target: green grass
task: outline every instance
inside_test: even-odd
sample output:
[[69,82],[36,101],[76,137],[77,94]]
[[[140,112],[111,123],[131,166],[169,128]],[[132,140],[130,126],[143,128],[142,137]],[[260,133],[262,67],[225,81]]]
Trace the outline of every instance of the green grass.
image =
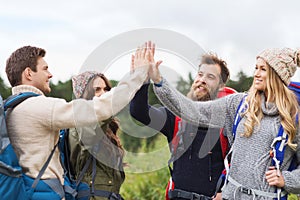
[[126,177],[125,181],[122,186],[120,192],[123,197],[127,200],[164,200],[165,190],[166,186],[169,179],[169,173],[167,165],[170,155],[166,138],[160,134],[155,142],[154,146],[150,150],[145,148],[146,145],[142,145],[138,152],[139,153],[127,152],[124,161],[128,165],[123,169],[125,169]]

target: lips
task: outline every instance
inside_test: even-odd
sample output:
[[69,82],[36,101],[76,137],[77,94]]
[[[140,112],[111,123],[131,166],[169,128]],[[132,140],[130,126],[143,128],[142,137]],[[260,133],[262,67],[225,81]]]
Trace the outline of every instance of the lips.
[[263,80],[257,79],[255,79],[255,83],[261,83],[262,81]]
[[196,88],[198,91],[206,91],[208,89],[204,88],[206,87],[200,86]]

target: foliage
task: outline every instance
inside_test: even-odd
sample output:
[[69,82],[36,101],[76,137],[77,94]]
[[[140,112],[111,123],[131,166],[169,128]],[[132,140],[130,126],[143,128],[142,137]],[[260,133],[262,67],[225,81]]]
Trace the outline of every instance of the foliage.
[[[125,161],[129,165],[125,167],[126,177],[125,181],[121,188],[121,192],[120,192],[125,199],[136,200],[159,200],[164,199],[165,191],[166,186],[169,179],[169,174],[168,167],[166,166],[170,155],[166,138],[162,134],[158,134],[157,140],[153,143],[156,143],[147,151],[154,151],[159,150],[161,156],[159,157],[152,154],[147,154],[147,157],[143,154],[132,156],[128,156],[128,151],[125,157]],[[142,146],[137,152],[145,152],[145,146]],[[164,165],[157,165],[158,162]],[[165,151],[161,149],[165,146]]]
[[298,197],[297,195],[293,194],[289,194],[288,196],[288,200],[300,200],[300,196]]
[[121,188],[121,194],[125,199],[136,200],[160,200],[164,199],[165,191],[169,177],[169,173],[167,167],[164,168],[154,172],[139,174],[132,174],[126,173],[126,179],[124,183]]
[[248,90],[251,86],[253,79],[253,77],[248,77],[243,71],[239,71],[237,75],[238,79],[237,81],[229,80],[227,84],[227,86],[234,88],[235,90],[239,92],[243,92],[248,91]]
[[11,88],[7,86],[4,82],[4,81],[0,76],[0,93],[3,99],[5,99],[9,96],[11,95]]
[[191,72],[189,72],[188,77],[188,81],[184,80],[181,76],[179,79],[179,81],[177,81],[177,85],[176,89],[182,93],[182,94],[186,95],[190,90],[192,84],[194,80],[193,79]]
[[56,85],[52,83],[50,83],[51,91],[47,96],[55,97],[60,98],[62,98],[66,100],[67,101],[71,101],[72,99],[72,81],[70,80],[65,81],[67,82],[63,82],[59,81]]

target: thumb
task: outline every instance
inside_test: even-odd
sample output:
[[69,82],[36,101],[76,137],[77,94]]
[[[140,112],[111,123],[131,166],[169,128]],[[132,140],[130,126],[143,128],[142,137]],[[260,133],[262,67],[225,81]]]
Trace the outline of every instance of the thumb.
[[157,61],[155,65],[156,69],[158,69],[158,68],[163,61],[162,60],[158,60],[160,61]]

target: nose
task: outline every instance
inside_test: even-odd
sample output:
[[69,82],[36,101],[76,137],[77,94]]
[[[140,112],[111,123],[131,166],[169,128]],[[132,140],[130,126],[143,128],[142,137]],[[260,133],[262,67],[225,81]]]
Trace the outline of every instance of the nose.
[[95,96],[99,97],[106,92],[105,91],[104,89],[100,89],[102,90],[95,91]]
[[99,93],[100,96],[106,92],[104,91],[106,90],[102,89],[101,90]]
[[204,75],[202,76],[198,76],[198,81],[202,83],[206,83],[206,79]]
[[260,76],[260,70],[258,69],[256,69],[254,73],[255,78],[256,77]]
[[49,71],[48,78],[49,79],[51,79],[53,76]]

